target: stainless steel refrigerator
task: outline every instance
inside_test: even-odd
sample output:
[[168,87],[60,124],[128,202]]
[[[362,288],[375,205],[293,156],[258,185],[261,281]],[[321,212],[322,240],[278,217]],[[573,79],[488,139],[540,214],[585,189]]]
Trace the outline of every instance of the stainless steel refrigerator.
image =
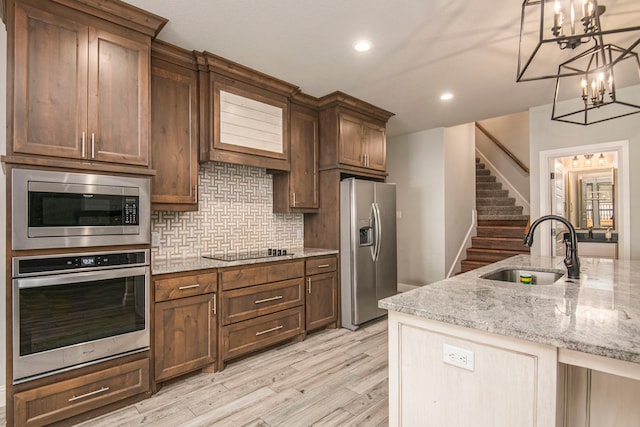
[[378,309],[378,300],[397,294],[396,206],[395,184],[389,184],[350,178],[340,182],[340,215],[341,245],[340,249],[341,289],[341,309],[342,327],[354,330],[364,323],[385,315],[387,310]]

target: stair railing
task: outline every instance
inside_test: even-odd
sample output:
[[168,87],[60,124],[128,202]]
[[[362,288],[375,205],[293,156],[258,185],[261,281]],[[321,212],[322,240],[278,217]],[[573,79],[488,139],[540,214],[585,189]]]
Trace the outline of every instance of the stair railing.
[[528,166],[527,166],[521,161],[505,146],[485,128],[477,122],[475,124],[476,128],[480,131],[486,136],[495,144],[510,158],[529,176],[530,171]]

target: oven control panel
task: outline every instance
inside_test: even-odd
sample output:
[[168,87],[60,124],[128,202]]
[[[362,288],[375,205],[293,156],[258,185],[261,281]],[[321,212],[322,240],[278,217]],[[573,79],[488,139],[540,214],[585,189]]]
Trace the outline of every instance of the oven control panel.
[[86,254],[72,254],[26,257],[18,257],[13,259],[13,277],[21,277],[45,274],[50,273],[83,270],[90,270],[102,268],[111,268],[123,266],[128,266],[149,265],[148,259],[149,255],[148,250],[142,250],[138,251],[118,252],[109,252]]

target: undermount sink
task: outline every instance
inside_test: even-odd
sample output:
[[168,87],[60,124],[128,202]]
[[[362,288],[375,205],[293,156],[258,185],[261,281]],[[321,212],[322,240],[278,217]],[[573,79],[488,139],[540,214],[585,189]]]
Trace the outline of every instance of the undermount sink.
[[[528,285],[549,285],[554,283],[564,276],[565,273],[560,271],[544,271],[528,269],[512,269],[506,268],[481,275],[480,278],[489,280],[493,280],[516,283],[520,283]],[[521,276],[531,275],[531,283],[525,283],[527,280],[521,281]]]

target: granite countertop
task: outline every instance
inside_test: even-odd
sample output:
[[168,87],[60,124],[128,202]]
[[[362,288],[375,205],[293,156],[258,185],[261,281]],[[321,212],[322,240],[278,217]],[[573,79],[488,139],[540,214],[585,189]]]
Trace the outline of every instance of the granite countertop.
[[[581,279],[568,280],[562,257],[548,257],[519,255],[502,261],[438,282],[381,300],[378,307],[386,309],[470,328],[610,358],[640,363],[640,261],[615,260],[581,257]],[[527,285],[482,279],[481,275],[503,268],[533,268],[548,271],[560,271],[565,275],[552,285]]]
[[220,268],[269,262],[303,258],[326,255],[337,254],[339,250],[308,248],[293,250],[292,254],[281,256],[271,256],[264,258],[238,260],[236,261],[226,261],[203,258],[204,257],[194,257],[170,259],[152,260],[151,266],[152,274],[156,275],[161,274],[207,269]]

